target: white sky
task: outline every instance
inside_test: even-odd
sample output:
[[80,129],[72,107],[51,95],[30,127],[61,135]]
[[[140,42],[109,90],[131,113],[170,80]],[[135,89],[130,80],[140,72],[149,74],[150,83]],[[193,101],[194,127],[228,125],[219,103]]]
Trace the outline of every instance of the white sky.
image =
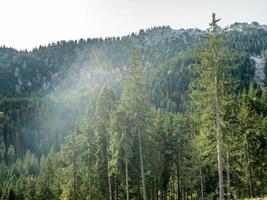
[[93,37],[119,36],[126,35],[132,32],[137,32],[139,29],[162,25],[169,25],[173,28],[192,28],[196,27],[205,29],[210,21],[212,11],[217,13],[218,17],[222,18],[220,25],[225,26],[237,21],[248,22],[257,21],[263,24],[267,24],[267,0],[0,0],[0,45],[4,45],[14,47],[18,49],[31,49],[41,44],[43,45],[60,40],[66,40]]

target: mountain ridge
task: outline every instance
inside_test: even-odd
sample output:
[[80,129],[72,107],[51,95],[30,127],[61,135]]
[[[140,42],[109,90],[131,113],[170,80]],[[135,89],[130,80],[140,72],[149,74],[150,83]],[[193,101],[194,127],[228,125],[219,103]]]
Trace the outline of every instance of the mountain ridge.
[[[140,50],[142,65],[146,67],[157,67],[169,62],[169,60],[201,43],[205,37],[207,30],[193,29],[173,29],[169,26],[162,26],[145,29],[147,30],[140,29],[138,33],[134,33],[121,37],[95,38],[65,41],[61,41],[36,48],[31,51],[19,51],[13,48],[0,47],[0,97],[5,97],[37,95],[43,95],[48,93],[64,81],[71,70],[72,74],[76,74],[77,77],[85,72],[89,74],[96,68],[101,68],[108,71],[115,69],[122,71],[129,65],[129,59],[133,46],[137,46]],[[263,50],[267,49],[267,26],[256,22],[248,23],[237,22],[221,30],[225,32],[225,42],[231,48],[252,55],[259,55]]]
[[[97,37],[89,37],[66,40],[60,40],[49,43],[45,45],[39,45],[39,47],[35,46],[36,47],[31,48],[31,50],[25,49],[18,49],[14,47],[11,46],[1,45],[0,48],[14,50],[18,52],[24,52],[26,53],[31,52],[39,48],[44,47],[48,47],[62,43],[66,43],[71,42],[78,43],[83,40],[85,41],[90,40],[97,41],[113,39],[117,40],[118,39],[124,39],[135,35],[135,36],[141,33],[150,33],[154,31],[163,30],[178,34],[188,31],[203,32],[207,32],[208,29],[202,29],[197,27],[187,28],[173,28],[169,25],[160,25],[158,26],[154,26],[143,29],[140,29],[136,31],[121,36],[117,36]],[[233,31],[235,30],[240,31],[240,29],[247,28],[251,28],[262,29],[266,31],[267,31],[267,25],[265,24],[260,24],[260,23],[256,21],[251,21],[253,22],[235,22],[230,25],[224,26],[225,27],[219,26],[218,25],[219,29],[221,29],[225,31]]]

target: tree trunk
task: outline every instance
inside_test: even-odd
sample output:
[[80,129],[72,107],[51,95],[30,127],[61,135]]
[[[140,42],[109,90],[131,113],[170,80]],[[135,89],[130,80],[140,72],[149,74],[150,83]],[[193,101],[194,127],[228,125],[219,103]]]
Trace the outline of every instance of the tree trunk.
[[89,200],[92,200],[92,136],[89,136],[89,146],[88,151],[89,149],[88,164],[88,186],[89,196],[88,194]]
[[227,149],[226,155],[227,153],[226,158],[227,172],[227,199],[229,200],[231,199],[231,195],[230,182],[230,171],[229,156],[229,149]]
[[74,195],[73,199],[75,200],[77,199],[76,196],[77,193],[76,188],[76,172],[77,168],[76,164],[77,166],[76,159],[77,155],[76,154],[76,134],[74,137],[73,153],[73,195]]
[[157,183],[156,188],[156,200],[159,200],[159,190],[160,180],[157,179],[157,182],[156,185]]
[[174,177],[173,175],[172,182],[172,186],[171,199],[174,200],[175,198],[175,190],[174,181]]
[[187,200],[188,198],[187,188],[187,184],[186,183],[185,188],[184,194],[185,192],[184,196],[184,199]]
[[164,194],[163,189],[162,175],[162,169],[160,169],[160,199],[163,200],[164,197],[163,192]]
[[176,176],[177,182],[177,200],[181,200],[181,191],[180,176],[180,172],[178,160],[176,163],[177,177]]
[[200,164],[199,169],[200,180],[201,194],[201,200],[204,200],[204,196],[203,183],[202,169],[201,165]]
[[216,90],[215,98],[216,106],[216,139],[217,145],[216,143],[217,153],[218,166],[219,184],[219,192],[220,200],[224,200],[224,196],[223,181],[223,168],[221,148],[221,134],[220,119],[219,110],[218,93],[218,86],[217,75],[215,76]]
[[118,198],[118,187],[117,182],[117,178],[115,175],[114,187],[114,191],[115,189],[114,194],[114,200],[117,200]]
[[[265,181],[264,176],[264,170],[262,167],[260,171],[261,171],[261,198],[264,199],[264,187],[265,189],[264,183],[264,179]],[[263,162],[263,157],[262,160]]]
[[128,180],[128,161],[125,162],[125,167],[126,173],[125,171],[126,177],[126,196],[127,198],[125,199],[129,200],[129,187],[128,183],[129,185]]
[[141,141],[141,137],[139,127],[138,129],[138,133],[139,149],[140,159],[141,171],[142,185],[143,189],[142,187],[143,191],[143,200],[147,200],[146,194],[145,179],[144,170],[143,159],[142,146]]
[[108,178],[109,192],[109,199],[112,200],[112,190],[111,177],[110,173],[109,164],[108,165]]
[[138,194],[137,199],[140,200],[142,199],[142,197],[140,185],[140,177],[138,174],[138,192],[137,196]]
[[157,199],[156,195],[157,191],[156,183],[157,184],[154,178],[153,177],[152,184],[152,200],[156,200]]
[[184,186],[182,186],[181,182],[182,184],[182,180],[180,178],[180,182],[181,186],[180,185],[181,189],[181,199],[184,200],[185,200]]
[[249,139],[248,137],[247,148],[247,169],[249,178],[248,182],[249,180],[249,189],[248,187],[249,191],[249,197],[252,198],[253,196],[253,192],[252,179],[251,170],[250,155],[249,146],[250,142],[250,138],[248,135]]
[[216,36],[217,22],[220,20],[216,20],[214,12],[212,16],[211,31],[212,29],[211,42],[212,52],[213,54],[212,67],[214,71],[214,85],[215,89],[214,93],[215,107],[216,130],[216,141],[217,157],[218,167],[219,187],[219,198],[220,200],[224,200],[223,176],[223,166],[222,159],[221,138],[222,137],[221,128],[220,110],[219,101],[219,82],[218,77],[217,48],[217,40]]
[[218,76],[218,70],[216,62],[216,54],[215,47],[213,47],[214,49],[214,56],[213,60],[215,73],[214,81],[215,85],[215,103],[216,121],[216,143],[217,153],[218,167],[219,185],[219,194],[220,200],[224,200],[224,196],[223,179],[223,169],[221,143],[221,131],[220,116],[219,99],[219,95]]

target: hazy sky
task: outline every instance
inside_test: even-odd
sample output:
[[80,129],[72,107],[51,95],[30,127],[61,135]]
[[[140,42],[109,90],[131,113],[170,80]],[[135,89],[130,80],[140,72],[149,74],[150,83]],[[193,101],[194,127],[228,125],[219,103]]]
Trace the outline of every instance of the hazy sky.
[[31,49],[42,44],[47,44],[54,41],[75,39],[93,37],[120,36],[135,32],[142,28],[148,28],[153,26],[168,25],[175,29],[182,28],[192,28],[196,27],[205,29],[210,20],[212,11],[216,12],[218,16],[222,18],[220,25],[225,26],[237,21],[248,22],[257,21],[267,25],[267,0],[0,0],[0,45],[11,46],[20,49]]

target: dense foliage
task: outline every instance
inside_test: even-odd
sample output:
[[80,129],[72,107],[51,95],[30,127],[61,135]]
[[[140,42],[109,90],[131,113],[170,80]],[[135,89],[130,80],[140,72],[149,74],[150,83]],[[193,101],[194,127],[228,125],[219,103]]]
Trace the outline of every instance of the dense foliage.
[[[267,93],[266,87],[259,87],[254,80],[255,63],[250,56],[260,56],[266,60],[267,39],[267,27],[254,22],[250,24],[236,23],[224,29],[217,27],[216,34],[210,38],[211,32],[194,29],[173,30],[169,27],[153,28],[120,38],[92,39],[73,41],[63,41],[34,49],[30,52],[0,47],[0,199],[75,199],[117,200],[142,199],[182,200],[191,199],[234,199],[265,196],[267,192]],[[218,175],[218,165],[220,165],[221,177]],[[218,143],[221,147],[218,155]],[[264,73],[267,67],[265,61]]]

